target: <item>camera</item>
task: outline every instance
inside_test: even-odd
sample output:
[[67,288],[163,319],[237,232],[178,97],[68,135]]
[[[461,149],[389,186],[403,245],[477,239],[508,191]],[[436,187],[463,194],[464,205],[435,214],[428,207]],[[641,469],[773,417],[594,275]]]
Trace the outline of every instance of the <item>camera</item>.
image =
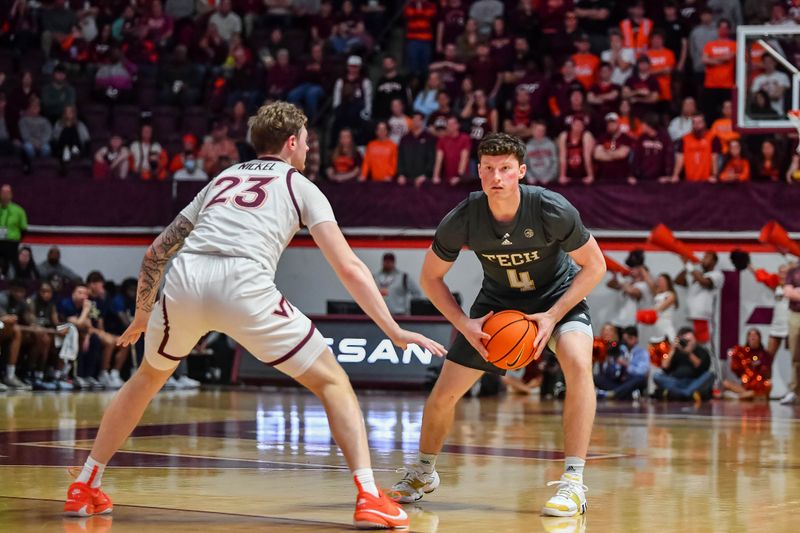
[[688,346],[689,342],[687,339],[681,338],[679,339],[678,340],[678,344],[681,348],[685,348]]

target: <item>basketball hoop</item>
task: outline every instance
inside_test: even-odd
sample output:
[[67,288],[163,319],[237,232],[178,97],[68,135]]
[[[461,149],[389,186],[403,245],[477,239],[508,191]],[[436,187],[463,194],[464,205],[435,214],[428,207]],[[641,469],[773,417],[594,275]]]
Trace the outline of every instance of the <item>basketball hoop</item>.
[[[800,109],[794,109],[787,112],[787,118],[791,123],[797,130],[800,137]],[[800,154],[800,141],[797,148],[797,153]]]

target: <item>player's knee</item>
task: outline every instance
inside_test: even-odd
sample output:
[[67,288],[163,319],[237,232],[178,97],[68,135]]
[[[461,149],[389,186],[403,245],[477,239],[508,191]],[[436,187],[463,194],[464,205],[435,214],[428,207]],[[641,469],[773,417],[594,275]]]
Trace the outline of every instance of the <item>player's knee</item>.
[[426,404],[426,408],[429,407],[436,410],[453,408],[463,395],[449,388],[434,388]]
[[154,365],[148,358],[145,358],[141,365],[128,382],[136,385],[133,386],[141,386],[150,389],[155,389],[156,393],[160,389],[169,377],[174,371],[178,364],[158,364]]

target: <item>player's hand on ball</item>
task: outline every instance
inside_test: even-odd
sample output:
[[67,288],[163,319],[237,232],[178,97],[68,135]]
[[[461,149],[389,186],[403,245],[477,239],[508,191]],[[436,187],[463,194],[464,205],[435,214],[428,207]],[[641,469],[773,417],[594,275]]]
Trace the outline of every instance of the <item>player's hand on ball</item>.
[[548,341],[552,334],[556,324],[555,318],[546,312],[545,313],[541,313],[526,315],[526,318],[536,323],[538,330],[535,341],[536,351],[534,355],[534,359],[539,359]]
[[406,330],[401,329],[397,337],[392,339],[395,344],[405,350],[409,344],[414,344],[426,350],[439,357],[442,357],[446,352],[445,348],[439,343],[420,334]]
[[472,345],[485,360],[489,356],[488,351],[482,341],[491,339],[491,336],[483,331],[483,324],[495,313],[491,311],[482,317],[473,319],[468,319],[460,329],[461,332],[469,343]]
[[126,330],[117,338],[117,346],[128,346],[137,342],[141,334],[145,332],[147,328],[147,324],[149,320],[149,316],[146,317],[137,313],[133,320]]

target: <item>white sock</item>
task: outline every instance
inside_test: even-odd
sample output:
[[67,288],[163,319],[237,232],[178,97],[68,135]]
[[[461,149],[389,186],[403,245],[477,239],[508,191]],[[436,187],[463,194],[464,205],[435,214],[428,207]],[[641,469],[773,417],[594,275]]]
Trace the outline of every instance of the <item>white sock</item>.
[[77,478],[77,481],[85,483],[92,488],[97,488],[101,486],[102,477],[105,467],[105,465],[95,461],[90,455],[86,461],[81,472]]
[[565,473],[573,477],[579,478],[579,482],[583,483],[583,472],[585,464],[585,460],[578,457],[565,457]]
[[374,478],[373,470],[370,468],[361,468],[363,469],[358,469],[353,472],[354,478],[357,486],[360,490],[368,493],[376,497],[380,496]]
[[110,376],[115,379],[119,378],[120,376],[119,370],[113,369],[110,372]]
[[15,375],[15,365],[9,364],[8,364],[6,368],[6,378],[8,379],[12,379]]
[[437,457],[437,454],[427,454],[420,452],[418,454],[418,462],[422,468],[424,472],[428,474],[432,473],[435,469],[435,465]]

